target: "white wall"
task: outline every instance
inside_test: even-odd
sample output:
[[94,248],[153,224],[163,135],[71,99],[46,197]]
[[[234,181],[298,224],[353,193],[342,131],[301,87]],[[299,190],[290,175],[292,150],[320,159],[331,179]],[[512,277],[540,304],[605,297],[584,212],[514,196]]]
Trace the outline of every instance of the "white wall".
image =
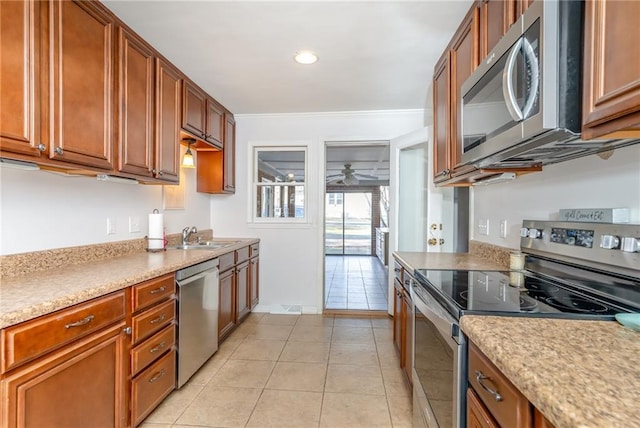
[[[542,172],[525,175],[513,181],[472,188],[472,208],[470,229],[473,239],[510,248],[520,248],[519,230],[523,219],[548,220],[558,220],[558,210],[564,208],[604,208],[625,207],[631,210],[631,223],[640,224],[640,144],[615,150],[610,158],[605,160],[595,155],[544,167]],[[489,236],[477,235],[479,219],[489,219]],[[508,233],[506,239],[499,237],[499,227],[501,219],[506,219],[508,223]]]
[[[42,171],[26,171],[0,167],[0,254],[4,255],[58,248],[143,238],[148,232],[148,214],[156,208],[164,214],[164,223],[168,234],[180,232],[187,225],[205,229],[210,227],[210,196],[195,192],[195,170],[182,170],[181,181],[185,187],[185,210],[164,210],[162,185],[137,185],[103,182],[90,177],[64,176]],[[128,233],[128,216],[140,216],[141,233]],[[116,234],[107,235],[106,230],[107,216],[116,221]]]
[[[318,312],[322,311],[323,251],[323,226],[322,219],[324,179],[324,142],[329,141],[386,140],[423,126],[424,114],[423,110],[385,112],[359,112],[273,115],[236,115],[237,130],[236,141],[236,194],[211,198],[213,236],[256,237],[261,238],[260,266],[260,310],[269,310],[272,305],[302,305],[305,312]],[[262,142],[287,144],[309,143],[308,164],[309,168],[307,206],[311,222],[305,225],[289,226],[256,225],[250,222],[250,171],[252,156],[248,148],[250,144],[258,144]]]

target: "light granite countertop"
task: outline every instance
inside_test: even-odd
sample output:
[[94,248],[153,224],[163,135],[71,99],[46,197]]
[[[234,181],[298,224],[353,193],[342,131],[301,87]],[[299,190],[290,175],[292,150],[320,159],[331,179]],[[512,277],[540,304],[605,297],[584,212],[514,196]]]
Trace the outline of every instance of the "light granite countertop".
[[80,264],[73,264],[13,277],[0,279],[0,329],[41,316],[127,287],[216,257],[223,254],[260,241],[252,238],[223,238],[224,242],[235,241],[227,246],[214,250],[183,250],[169,249],[159,252],[141,252],[98,260]]
[[640,333],[626,328],[613,321],[572,320],[468,315],[461,318],[461,329],[480,349],[545,416],[557,428],[587,427],[591,428],[640,427],[640,365],[637,360],[640,353]]
[[438,253],[416,252],[394,252],[393,255],[405,268],[410,270],[423,268],[436,270],[441,269],[480,270],[504,270],[509,268],[504,265],[492,260],[468,253]]

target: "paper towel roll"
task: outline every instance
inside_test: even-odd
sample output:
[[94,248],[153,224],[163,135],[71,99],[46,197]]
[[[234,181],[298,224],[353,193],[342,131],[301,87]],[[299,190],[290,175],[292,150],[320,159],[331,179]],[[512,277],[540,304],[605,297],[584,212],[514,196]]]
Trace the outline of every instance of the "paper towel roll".
[[149,216],[148,249],[164,249],[164,235],[163,214],[157,213],[150,213]]

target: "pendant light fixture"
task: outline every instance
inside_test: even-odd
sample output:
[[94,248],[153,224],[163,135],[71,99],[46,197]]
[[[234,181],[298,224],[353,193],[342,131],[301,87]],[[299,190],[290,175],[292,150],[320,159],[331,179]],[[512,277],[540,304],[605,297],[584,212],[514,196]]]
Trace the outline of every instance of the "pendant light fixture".
[[197,141],[193,138],[185,138],[181,141],[188,143],[188,147],[186,152],[183,157],[181,165],[184,168],[195,168],[195,163],[193,155],[190,148],[191,144],[193,144]]

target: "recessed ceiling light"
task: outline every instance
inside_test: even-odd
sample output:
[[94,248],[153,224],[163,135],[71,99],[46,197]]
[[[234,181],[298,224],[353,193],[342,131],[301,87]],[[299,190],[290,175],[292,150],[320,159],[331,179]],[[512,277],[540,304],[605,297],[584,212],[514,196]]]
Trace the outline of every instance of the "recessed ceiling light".
[[298,51],[294,57],[294,60],[298,63],[307,65],[310,64],[317,62],[318,58],[316,54],[314,52],[305,50],[305,51]]

